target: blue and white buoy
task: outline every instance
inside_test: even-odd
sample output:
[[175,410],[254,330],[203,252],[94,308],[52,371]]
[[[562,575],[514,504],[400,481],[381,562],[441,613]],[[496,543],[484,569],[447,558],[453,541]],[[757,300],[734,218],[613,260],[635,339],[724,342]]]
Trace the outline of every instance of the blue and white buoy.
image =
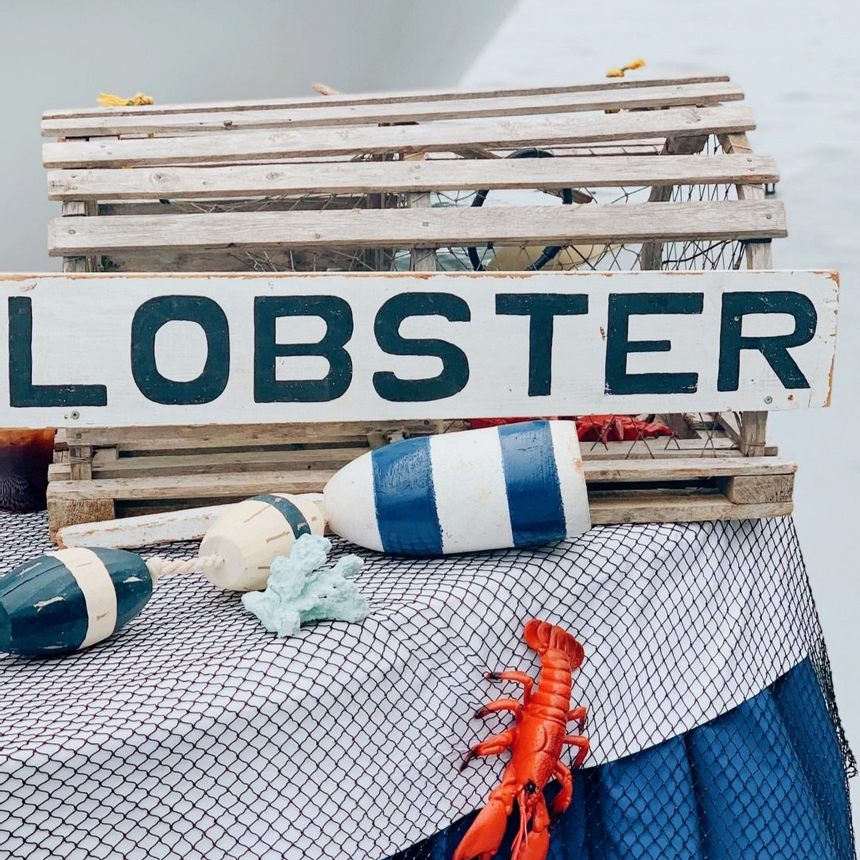
[[18,566],[0,577],[0,651],[25,656],[51,656],[86,648],[112,635],[142,610],[152,594],[153,580],[144,560],[134,553],[111,549],[71,548],[42,555]]
[[423,556],[546,544],[581,534],[590,528],[590,514],[575,422],[541,420],[401,441],[369,452],[342,468],[328,483],[324,492],[324,507],[332,531],[361,546],[390,553]]

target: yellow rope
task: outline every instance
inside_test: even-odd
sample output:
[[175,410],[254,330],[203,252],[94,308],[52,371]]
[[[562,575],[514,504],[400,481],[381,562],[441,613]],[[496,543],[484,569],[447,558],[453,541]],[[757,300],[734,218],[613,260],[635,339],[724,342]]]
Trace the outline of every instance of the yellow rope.
[[606,73],[606,77],[611,78],[617,78],[624,77],[626,71],[638,69],[646,65],[645,61],[642,59],[638,59],[627,65],[620,67],[611,69]]
[[98,104],[104,107],[111,107],[134,106],[153,105],[154,101],[153,97],[145,95],[139,91],[134,97],[127,99],[115,95],[104,93],[99,93],[97,97]]

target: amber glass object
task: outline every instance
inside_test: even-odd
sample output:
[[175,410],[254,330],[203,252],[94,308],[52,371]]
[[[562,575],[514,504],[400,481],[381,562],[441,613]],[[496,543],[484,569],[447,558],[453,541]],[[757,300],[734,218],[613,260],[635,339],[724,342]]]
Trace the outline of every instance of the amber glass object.
[[52,463],[55,433],[54,429],[34,430],[12,429],[0,430],[0,509],[15,512],[35,511],[46,508],[46,493],[48,478],[48,467]]

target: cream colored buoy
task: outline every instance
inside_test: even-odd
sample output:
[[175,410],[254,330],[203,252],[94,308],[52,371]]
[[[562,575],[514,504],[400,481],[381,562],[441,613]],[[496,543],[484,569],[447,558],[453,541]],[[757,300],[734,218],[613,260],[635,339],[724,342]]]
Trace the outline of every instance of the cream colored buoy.
[[214,556],[220,558],[220,563],[204,566],[203,573],[210,582],[224,590],[243,591],[259,590],[266,587],[272,561],[279,556],[288,556],[296,539],[304,534],[323,535],[325,528],[325,518],[320,507],[312,496],[301,496],[277,493],[257,496],[238,503],[215,521],[205,534],[199,552],[201,558]]

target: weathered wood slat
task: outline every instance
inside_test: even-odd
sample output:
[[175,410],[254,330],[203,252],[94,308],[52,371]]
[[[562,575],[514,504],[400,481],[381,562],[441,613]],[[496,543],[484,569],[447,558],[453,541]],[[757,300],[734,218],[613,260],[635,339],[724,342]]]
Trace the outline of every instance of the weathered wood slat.
[[320,491],[337,470],[279,471],[206,475],[172,475],[80,481],[52,481],[47,490],[49,500],[61,498],[65,501],[84,500],[88,501],[111,500],[117,501],[139,499],[184,499],[252,496],[260,493],[275,492],[299,493]]
[[49,253],[54,256],[76,256],[134,249],[250,249],[277,245],[300,248],[350,246],[373,247],[439,247],[488,243],[519,243],[634,242],[652,240],[708,240],[783,237],[786,233],[783,205],[770,201],[741,202],[592,205],[553,207],[440,208],[425,210],[387,210],[336,212],[225,213],[177,216],[119,216],[88,219],[53,219],[49,226]]
[[162,115],[138,115],[118,116],[114,114],[91,118],[47,119],[42,122],[42,135],[50,137],[95,137],[105,135],[178,135],[189,133],[314,126],[339,126],[357,124],[419,122],[486,117],[519,116],[603,110],[637,109],[691,105],[711,105],[743,99],[743,89],[731,83],[703,83],[619,90],[387,104],[341,105],[324,104],[284,110],[274,109]]
[[[192,472],[196,475],[219,474],[232,471],[247,473],[282,470],[289,466],[292,470],[318,470],[322,468],[339,468],[363,453],[362,448],[342,449],[312,449],[289,452],[256,452],[123,458],[106,463],[93,469],[93,478],[98,480],[127,477],[175,475]],[[584,472],[587,482],[603,483],[676,482],[715,477],[724,478],[764,476],[768,477],[793,475],[797,468],[795,463],[773,457],[706,458],[689,456],[658,460],[585,460]],[[50,474],[51,480],[71,480],[69,464],[52,464]]]
[[726,478],[740,476],[748,477],[793,475],[797,469],[796,463],[774,457],[722,458],[685,457],[676,459],[656,461],[652,460],[584,461],[584,473],[587,481],[593,483],[623,483],[683,481],[714,477]]
[[589,504],[593,526],[626,523],[658,523],[753,519],[791,515],[793,508],[792,501],[784,502],[753,504],[733,504],[719,490],[707,491],[659,490],[655,491],[622,491],[594,492],[589,494]]
[[[340,468],[370,448],[363,448],[315,448],[291,451],[260,451],[189,454],[169,454],[141,457],[122,457],[98,465],[93,464],[91,477],[96,479],[146,476],[174,475],[192,472],[199,475],[232,472],[257,472],[269,470]],[[72,464],[60,463],[49,466],[49,480],[72,480]],[[725,473],[735,475],[736,470]]]
[[296,423],[241,425],[232,424],[199,426],[125,427],[118,428],[82,427],[65,430],[66,443],[71,445],[118,446],[123,450],[158,450],[195,447],[206,448],[229,448],[235,446],[264,446],[335,443],[366,439],[371,434],[418,433],[431,434],[465,426],[459,421],[413,421],[335,422],[314,424]]
[[62,548],[81,546],[119,549],[150,546],[182,540],[199,540],[218,517],[230,510],[232,506],[227,504],[197,508],[187,511],[166,513],[93,523],[66,526],[58,531],[56,538],[57,544]]
[[570,188],[659,185],[776,182],[779,177],[775,161],[769,157],[746,155],[692,156],[677,155],[649,156],[606,156],[542,159],[442,160],[229,166],[221,167],[170,167],[133,169],[51,170],[48,174],[49,199],[62,200],[220,199],[274,195],[347,195],[384,192],[399,193],[485,188],[493,189]]
[[509,119],[505,118],[395,126],[341,128],[337,132],[324,128],[194,135],[181,138],[49,142],[43,145],[43,160],[46,167],[117,167],[206,162],[252,161],[259,159],[301,158],[341,154],[434,151],[454,151],[474,147],[493,147],[550,146],[561,143],[727,133],[751,130],[755,124],[750,110],[742,105],[704,108],[676,108],[658,111],[643,111],[606,114]]
[[212,102],[165,104],[156,104],[149,106],[128,106],[113,108],[88,107],[75,109],[54,109],[43,112],[43,120],[51,119],[133,115],[167,115],[181,113],[278,109],[323,105],[397,104],[421,101],[453,101],[465,99],[536,95],[631,89],[729,81],[729,77],[723,75],[647,79],[631,78],[607,80],[588,84],[488,90],[464,90],[460,91],[434,90],[333,95],[324,97],[314,96],[250,100],[234,102]]

